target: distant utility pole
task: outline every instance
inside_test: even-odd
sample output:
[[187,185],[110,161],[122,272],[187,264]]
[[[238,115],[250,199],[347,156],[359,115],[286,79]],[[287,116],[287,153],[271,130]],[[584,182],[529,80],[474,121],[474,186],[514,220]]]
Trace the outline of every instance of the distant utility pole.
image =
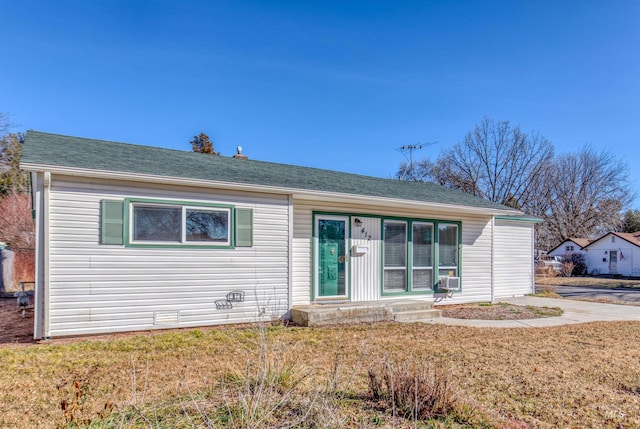
[[429,146],[438,143],[437,141],[433,142],[429,142],[424,144],[404,145],[397,149],[405,156],[408,151],[409,153],[409,162],[408,166],[404,170],[402,176],[399,180],[404,180],[405,177],[408,171],[413,171],[413,151],[421,149],[425,146]]
[[407,150],[409,153],[409,159],[410,157],[409,167],[412,168],[413,166],[413,157],[412,155],[414,150],[422,149],[424,145],[418,144],[416,145],[404,145],[399,148],[399,150],[404,154]]

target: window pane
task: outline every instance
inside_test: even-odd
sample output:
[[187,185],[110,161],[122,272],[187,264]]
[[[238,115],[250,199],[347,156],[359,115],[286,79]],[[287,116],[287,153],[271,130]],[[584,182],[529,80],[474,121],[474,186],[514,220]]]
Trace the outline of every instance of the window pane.
[[432,263],[433,225],[429,224],[417,223],[414,222],[412,227],[413,255],[413,267],[431,267]]
[[191,209],[186,209],[186,241],[197,242],[229,242],[229,211],[223,211],[199,210]]
[[449,267],[457,267],[458,263],[458,229],[456,225],[441,225],[439,227],[439,265]]
[[400,269],[385,269],[384,272],[384,290],[388,292],[400,292],[406,290],[406,270]]
[[448,268],[444,269],[439,269],[438,275],[441,276],[457,277],[458,276],[458,272],[457,268]]
[[154,206],[136,206],[133,207],[134,216],[133,229],[133,241],[139,241],[176,242],[181,242],[181,208]]
[[413,269],[413,279],[412,290],[419,290],[432,289],[433,287],[432,273],[432,269]]
[[384,221],[384,262],[385,268],[396,267],[398,268],[384,270],[384,290],[393,292],[396,291],[405,291],[407,286],[406,260],[407,240],[407,225],[405,222],[391,221]]
[[407,235],[406,230],[406,223],[402,222],[397,222],[385,221],[384,228],[384,263],[385,267],[406,267],[406,239]]

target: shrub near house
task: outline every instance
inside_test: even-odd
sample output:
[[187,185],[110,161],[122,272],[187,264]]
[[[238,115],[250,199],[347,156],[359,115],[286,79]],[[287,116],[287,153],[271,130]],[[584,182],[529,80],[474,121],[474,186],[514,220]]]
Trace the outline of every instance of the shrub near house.
[[34,224],[31,212],[31,201],[28,193],[12,192],[7,194],[0,199],[0,241],[5,242],[4,250],[1,251],[2,255],[0,262],[2,266],[1,293],[14,292],[20,289],[20,282],[29,282],[28,288],[32,288],[31,282],[35,280],[35,248]]

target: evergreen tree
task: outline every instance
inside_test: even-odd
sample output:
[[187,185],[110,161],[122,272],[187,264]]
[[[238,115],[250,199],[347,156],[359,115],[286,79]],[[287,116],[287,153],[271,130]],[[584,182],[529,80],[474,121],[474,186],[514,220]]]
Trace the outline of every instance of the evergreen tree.
[[640,210],[628,210],[624,213],[622,223],[621,232],[630,233],[640,231]]
[[21,192],[25,192],[29,190],[29,184],[28,175],[19,168],[20,157],[25,136],[21,133],[13,133],[9,132],[11,125],[7,115],[0,113],[0,197],[12,191]]
[[204,133],[200,133],[199,135],[194,136],[193,140],[190,142],[192,146],[193,152],[195,152],[213,155],[219,155],[220,153],[214,151],[214,147],[208,135]]

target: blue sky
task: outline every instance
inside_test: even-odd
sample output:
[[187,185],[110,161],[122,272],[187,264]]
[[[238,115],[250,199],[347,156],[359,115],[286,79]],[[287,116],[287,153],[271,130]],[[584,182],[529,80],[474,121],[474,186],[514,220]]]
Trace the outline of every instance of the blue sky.
[[[416,153],[416,157],[436,156],[440,150],[457,143],[484,117],[518,123],[525,131],[538,131],[554,143],[558,153],[575,151],[587,143],[597,150],[608,150],[629,165],[634,188],[640,192],[640,67],[640,1],[246,1],[60,1],[0,0],[0,111],[10,113],[19,130],[31,129],[62,134],[189,150],[189,140],[200,131],[209,134],[221,155],[232,155],[239,144],[250,158],[386,177],[392,176],[403,159],[399,146],[438,141]],[[640,209],[640,197],[632,206]]]

